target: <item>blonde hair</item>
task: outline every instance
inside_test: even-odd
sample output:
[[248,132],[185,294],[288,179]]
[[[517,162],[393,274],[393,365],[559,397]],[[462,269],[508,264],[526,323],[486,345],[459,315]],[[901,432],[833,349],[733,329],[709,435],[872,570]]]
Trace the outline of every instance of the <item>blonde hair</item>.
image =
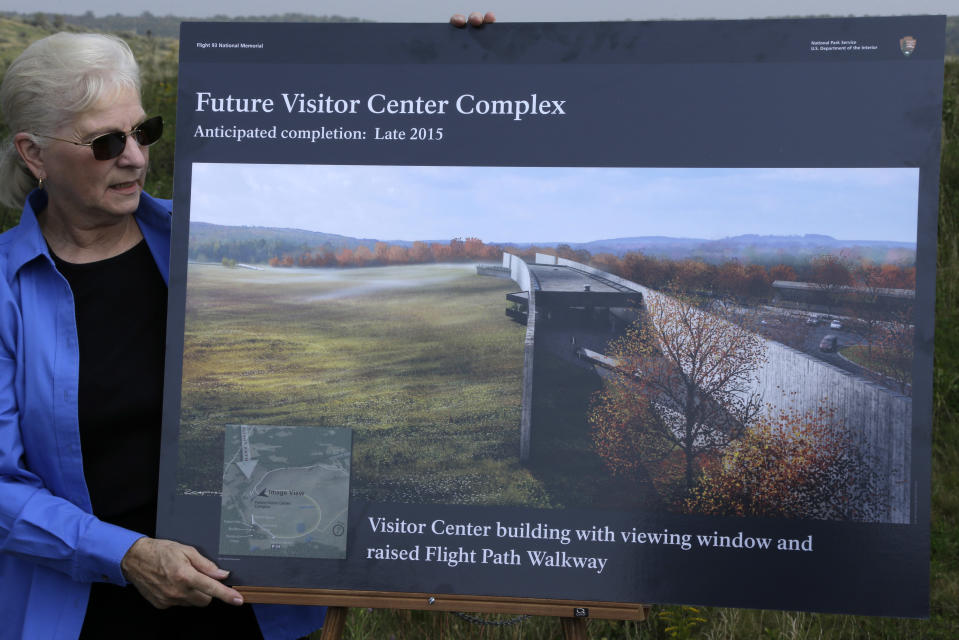
[[[119,38],[102,34],[78,34],[61,32],[36,41],[26,48],[7,70],[0,85],[0,110],[10,130],[10,136],[0,148],[0,203],[12,207],[20,207],[29,191],[36,185],[36,179],[27,168],[13,144],[13,135],[20,132],[50,134],[65,123],[70,122],[112,92],[128,88],[140,91],[139,69],[129,46]],[[44,139],[34,138],[36,144],[44,144]]]

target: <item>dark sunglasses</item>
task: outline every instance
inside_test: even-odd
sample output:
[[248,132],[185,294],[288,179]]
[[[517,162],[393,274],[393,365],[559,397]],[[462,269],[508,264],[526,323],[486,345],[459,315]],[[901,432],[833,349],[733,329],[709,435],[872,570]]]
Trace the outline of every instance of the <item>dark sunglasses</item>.
[[41,134],[33,134],[41,137],[69,143],[79,146],[90,146],[95,159],[102,161],[113,159],[121,155],[125,150],[127,137],[131,135],[141,147],[149,146],[158,141],[163,131],[162,116],[155,116],[144,121],[138,125],[131,131],[127,133],[116,131],[101,135],[86,143],[69,140]]

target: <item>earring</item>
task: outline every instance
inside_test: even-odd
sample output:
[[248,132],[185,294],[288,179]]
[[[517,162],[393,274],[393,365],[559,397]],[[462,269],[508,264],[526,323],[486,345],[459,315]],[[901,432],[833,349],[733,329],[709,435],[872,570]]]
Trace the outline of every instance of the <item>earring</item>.
[[41,190],[44,188],[44,181],[43,177],[39,177],[38,180],[38,186],[37,188]]

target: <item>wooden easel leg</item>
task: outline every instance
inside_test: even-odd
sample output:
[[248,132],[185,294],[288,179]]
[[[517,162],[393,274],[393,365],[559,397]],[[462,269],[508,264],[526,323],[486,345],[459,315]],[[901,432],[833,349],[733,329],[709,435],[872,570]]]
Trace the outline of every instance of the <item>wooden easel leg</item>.
[[587,640],[586,618],[569,618],[563,617],[561,620],[565,640]]
[[348,607],[334,606],[328,607],[324,624],[321,635],[321,640],[341,640],[348,611]]

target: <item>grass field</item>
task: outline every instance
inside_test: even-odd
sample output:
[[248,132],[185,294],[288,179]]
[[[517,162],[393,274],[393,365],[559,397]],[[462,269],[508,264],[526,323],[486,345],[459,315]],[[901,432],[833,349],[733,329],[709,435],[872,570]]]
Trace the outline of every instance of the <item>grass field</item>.
[[504,316],[505,293],[514,287],[512,281],[478,276],[471,265],[429,265],[356,269],[268,269],[257,271],[196,264],[190,266],[186,323],[178,485],[182,491],[216,491],[220,487],[223,425],[233,423],[351,427],[354,431],[352,495],[362,499],[397,502],[547,506],[548,498],[539,482],[518,461],[523,328]]
[[[877,377],[884,373],[890,372],[889,362],[894,362],[898,354],[890,353],[885,353],[878,347],[873,347],[872,351],[866,345],[853,345],[840,350],[841,355],[853,362],[871,371],[876,373]],[[911,372],[908,366],[899,366],[891,371],[903,371],[902,380],[907,386],[912,384]]]

